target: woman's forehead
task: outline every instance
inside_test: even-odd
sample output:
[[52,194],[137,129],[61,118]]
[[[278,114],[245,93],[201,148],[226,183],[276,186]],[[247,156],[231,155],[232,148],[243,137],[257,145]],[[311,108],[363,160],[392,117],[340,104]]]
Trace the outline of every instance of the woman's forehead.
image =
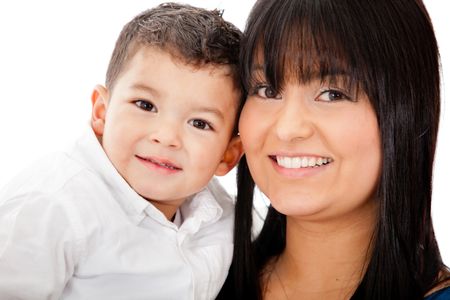
[[[337,66],[321,65],[321,60],[312,58],[308,64],[302,65],[299,60],[285,60],[283,65],[276,61],[267,61],[263,59],[262,51],[256,51],[250,70],[248,81],[253,82],[260,82],[262,81],[270,83],[274,87],[278,89],[288,83],[300,84],[304,84],[316,81],[319,81],[323,84],[330,84],[340,86],[348,90],[352,90],[358,86],[357,81],[349,69],[340,67],[344,64],[338,64]],[[298,63],[291,63],[296,61]]]

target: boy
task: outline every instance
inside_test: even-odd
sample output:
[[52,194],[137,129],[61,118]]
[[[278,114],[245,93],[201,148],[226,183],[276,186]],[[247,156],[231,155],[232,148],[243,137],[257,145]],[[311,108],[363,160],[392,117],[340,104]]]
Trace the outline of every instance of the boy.
[[240,31],[220,17],[220,13],[173,3],[167,3],[140,14],[124,27],[118,39],[108,68],[105,87],[96,86],[92,95],[92,129],[69,151],[40,163],[20,176],[0,193],[0,299],[214,299],[226,277],[232,254],[233,201],[212,177],[226,174],[237,162],[242,154],[241,145],[234,131],[241,95],[237,66]]

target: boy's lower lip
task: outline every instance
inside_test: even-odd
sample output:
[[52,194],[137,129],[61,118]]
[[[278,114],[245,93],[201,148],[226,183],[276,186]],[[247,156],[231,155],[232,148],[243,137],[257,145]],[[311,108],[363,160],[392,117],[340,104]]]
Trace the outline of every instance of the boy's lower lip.
[[286,168],[279,165],[276,160],[273,159],[269,157],[269,159],[276,172],[285,177],[294,178],[302,178],[312,176],[317,174],[327,169],[331,163],[324,165],[315,167],[293,168]]
[[154,170],[160,172],[164,174],[175,174],[182,171],[182,169],[174,167],[172,167],[149,160],[136,155],[136,157],[143,165],[151,170]]

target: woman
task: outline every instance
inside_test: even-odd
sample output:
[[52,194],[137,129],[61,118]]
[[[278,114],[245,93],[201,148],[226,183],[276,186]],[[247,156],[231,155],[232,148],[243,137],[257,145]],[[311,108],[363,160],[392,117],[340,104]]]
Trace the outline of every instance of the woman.
[[[235,255],[228,279],[219,297],[223,299],[409,299],[450,299],[450,278],[448,269],[442,262],[434,235],[430,212],[431,204],[432,170],[440,110],[439,55],[431,22],[422,2],[409,0],[314,0],[258,0],[248,19],[241,55],[243,80],[248,96],[241,115],[239,129],[246,155],[239,165],[235,231]],[[255,182],[271,203],[263,228],[256,238],[252,238],[252,200]]]

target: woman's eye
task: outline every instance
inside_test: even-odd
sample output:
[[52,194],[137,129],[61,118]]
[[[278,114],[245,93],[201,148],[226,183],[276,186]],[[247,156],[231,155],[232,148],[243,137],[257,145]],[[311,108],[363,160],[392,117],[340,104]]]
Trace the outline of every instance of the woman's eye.
[[138,100],[134,102],[135,105],[141,109],[147,111],[156,112],[156,107],[151,103],[147,101],[143,100]]
[[203,120],[199,119],[192,119],[194,120],[190,120],[189,123],[190,124],[196,128],[203,130],[211,130],[213,129],[211,125],[207,122]]
[[331,102],[334,101],[351,100],[351,98],[344,93],[340,91],[336,90],[325,90],[327,91],[323,91],[317,98],[318,102],[319,101]]
[[281,99],[281,95],[277,93],[277,91],[270,86],[266,85],[260,85],[255,88],[253,94],[256,94],[258,97],[270,99]]

